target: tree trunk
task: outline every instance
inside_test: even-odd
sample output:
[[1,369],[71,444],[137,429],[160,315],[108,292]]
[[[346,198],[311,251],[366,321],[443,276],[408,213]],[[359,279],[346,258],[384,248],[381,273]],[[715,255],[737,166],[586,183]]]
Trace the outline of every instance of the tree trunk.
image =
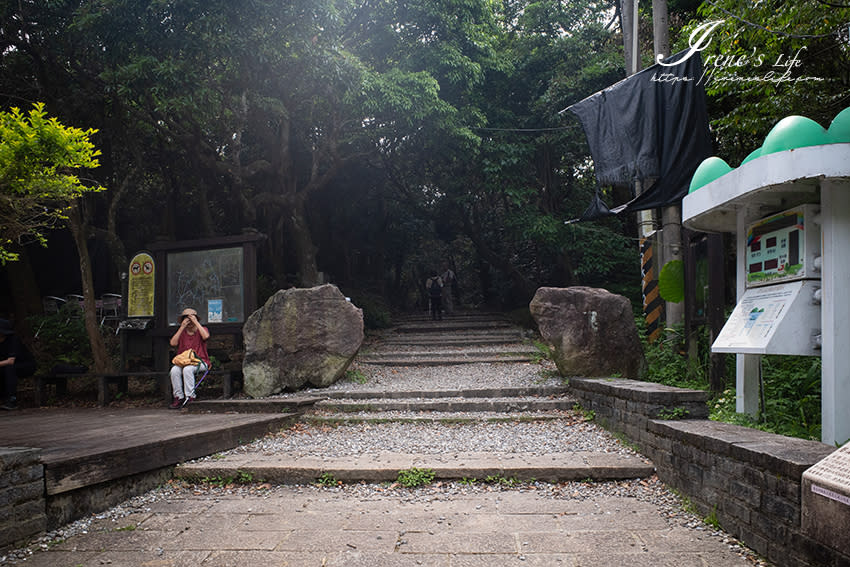
[[305,198],[297,198],[291,210],[284,212],[287,219],[286,224],[293,247],[298,272],[299,286],[304,287],[310,287],[321,284],[317,267],[317,248],[313,241],[306,215]]
[[78,202],[72,203],[68,213],[68,226],[71,232],[79,254],[82,289],[84,300],[84,321],[92,351],[95,373],[108,373],[114,371],[113,365],[100,332],[99,324],[97,320],[96,305],[93,282],[92,268],[87,246],[86,230],[82,220],[83,216],[80,211],[81,204],[78,198]]
[[530,301],[536,291],[535,285],[527,278],[507,259],[494,251],[486,244],[477,227],[476,223],[464,214],[463,217],[464,231],[473,243],[479,256],[510,279],[512,283],[522,296],[523,301]]

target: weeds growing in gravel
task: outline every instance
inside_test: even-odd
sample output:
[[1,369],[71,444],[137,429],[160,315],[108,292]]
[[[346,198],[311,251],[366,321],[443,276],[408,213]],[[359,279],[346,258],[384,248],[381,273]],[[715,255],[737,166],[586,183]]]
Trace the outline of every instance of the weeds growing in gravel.
[[359,384],[366,384],[368,381],[368,377],[359,370],[355,369],[350,369],[345,371],[345,378],[350,381]]
[[532,354],[532,361],[538,364],[544,361],[549,361],[553,360],[553,352],[551,346],[541,341],[534,340],[531,344],[536,348],[536,352]]
[[431,469],[421,469],[413,467],[415,468],[400,470],[397,479],[398,484],[408,488],[414,488],[430,484],[435,479],[435,472]]
[[495,484],[500,486],[509,487],[514,487],[521,483],[516,477],[505,477],[502,475],[490,475],[485,478],[485,482],[489,484]]
[[575,403],[572,409],[577,412],[581,414],[584,421],[592,421],[595,419],[596,415],[594,410],[588,410],[584,408],[579,403]]
[[328,487],[334,487],[342,485],[342,481],[337,480],[331,473],[325,472],[317,479],[316,483],[321,486]]

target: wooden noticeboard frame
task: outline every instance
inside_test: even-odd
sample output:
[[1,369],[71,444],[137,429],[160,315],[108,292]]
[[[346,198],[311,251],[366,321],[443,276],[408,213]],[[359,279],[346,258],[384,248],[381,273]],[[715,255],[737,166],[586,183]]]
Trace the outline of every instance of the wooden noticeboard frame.
[[[176,329],[176,317],[169,317],[168,283],[169,279],[169,255],[191,252],[202,252],[241,247],[242,254],[241,273],[242,296],[241,319],[236,321],[207,322],[207,305],[192,305],[199,313],[201,321],[209,328],[212,334],[233,334],[241,337],[244,322],[257,307],[257,270],[256,251],[257,243],[265,239],[265,235],[255,231],[247,231],[240,235],[216,237],[204,239],[171,242],[161,241],[151,244],[148,248],[153,255],[156,265],[156,286],[154,326],[150,333],[156,338],[169,338]],[[167,341],[160,340],[154,350],[156,368],[167,368]]]

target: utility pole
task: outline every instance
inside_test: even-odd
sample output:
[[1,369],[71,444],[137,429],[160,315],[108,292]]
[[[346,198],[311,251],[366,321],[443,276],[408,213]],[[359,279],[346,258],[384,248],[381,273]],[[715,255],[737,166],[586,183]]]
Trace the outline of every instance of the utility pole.
[[[681,222],[681,204],[675,204],[662,209],[661,217],[662,223],[659,247],[659,269],[668,262],[683,259],[682,233]],[[669,28],[669,22],[667,0],[653,0],[652,4],[653,18],[653,29],[654,61],[659,55],[666,58],[670,55]],[[675,303],[667,302],[665,306],[667,327],[671,329],[674,325],[681,324],[684,320],[685,302]]]
[[[664,326],[663,318],[664,303],[658,294],[657,279],[661,264],[655,252],[659,249],[658,234],[655,228],[655,218],[652,210],[638,211],[639,250],[641,261],[643,311],[645,316],[648,341],[652,342],[660,337]],[[621,24],[623,35],[625,59],[627,74],[632,75],[641,70],[638,25],[639,21],[638,0],[620,0]],[[643,192],[643,180],[635,179],[635,197]]]

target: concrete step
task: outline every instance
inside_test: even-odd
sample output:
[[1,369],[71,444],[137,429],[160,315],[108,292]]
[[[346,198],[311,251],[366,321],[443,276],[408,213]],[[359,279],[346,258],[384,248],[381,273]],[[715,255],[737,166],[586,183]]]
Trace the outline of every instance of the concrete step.
[[[507,320],[503,313],[470,312],[468,311],[456,311],[450,314],[444,312],[444,320],[461,321],[498,321],[503,322]],[[400,325],[408,323],[428,322],[432,320],[430,312],[425,311],[421,312],[404,314],[397,314],[393,316],[394,325]]]
[[442,319],[444,320],[414,322],[401,324],[393,328],[393,332],[398,334],[423,333],[443,333],[463,331],[500,331],[513,329],[520,330],[508,321],[463,321]]
[[528,398],[489,398],[475,399],[453,398],[438,400],[426,400],[414,398],[393,400],[370,399],[358,400],[328,400],[317,403],[314,407],[318,410],[331,411],[340,413],[353,412],[384,412],[391,411],[414,412],[519,412],[563,411],[572,409],[575,404],[575,400],[571,398],[550,399]]
[[338,390],[330,390],[322,394],[327,399],[351,399],[355,400],[378,399],[404,399],[415,398],[428,399],[451,398],[498,398],[532,396],[542,397],[565,396],[570,392],[570,388],[566,386],[531,386],[529,387],[461,389],[426,390],[354,390],[350,391]]
[[325,397],[305,396],[284,398],[240,399],[216,399],[208,400],[200,399],[185,406],[185,410],[191,413],[251,413],[268,414],[287,413],[300,414],[312,407],[315,403],[322,401]]
[[410,454],[385,452],[337,458],[284,453],[262,454],[253,452],[249,454],[229,454],[212,459],[179,465],[175,470],[175,477],[193,481],[209,478],[236,478],[250,476],[254,481],[284,484],[313,483],[322,478],[345,482],[392,482],[397,480],[399,471],[415,468],[433,470],[435,479],[480,481],[500,479],[533,480],[556,482],[589,479],[599,481],[650,477],[654,472],[654,467],[647,459],[637,456],[612,453],[580,452],[568,452],[542,455],[526,453],[488,453]]
[[317,408],[302,416],[300,421],[315,426],[327,425],[331,426],[361,424],[405,423],[410,424],[437,424],[452,425],[486,423],[518,423],[564,421],[575,423],[586,421],[584,417],[578,415],[572,410],[505,412],[431,412],[409,411],[380,411],[333,413]]
[[434,331],[416,332],[412,331],[406,332],[387,332],[380,336],[381,342],[390,341],[388,342],[435,340],[440,337],[449,338],[462,338],[471,340],[482,339],[510,339],[515,342],[521,342],[525,336],[520,329],[509,327],[496,329],[461,329],[438,332]]
[[517,363],[532,362],[536,360],[537,354],[515,354],[485,353],[470,355],[435,354],[431,356],[412,356],[408,354],[400,353],[398,354],[374,354],[358,355],[357,361],[365,364],[399,366],[434,366],[479,363]]
[[395,347],[443,348],[462,347],[482,347],[507,346],[520,344],[520,338],[516,336],[488,336],[466,337],[457,335],[445,336],[435,336],[428,337],[420,337],[405,339],[387,339],[382,341],[378,347],[381,350],[390,350]]

